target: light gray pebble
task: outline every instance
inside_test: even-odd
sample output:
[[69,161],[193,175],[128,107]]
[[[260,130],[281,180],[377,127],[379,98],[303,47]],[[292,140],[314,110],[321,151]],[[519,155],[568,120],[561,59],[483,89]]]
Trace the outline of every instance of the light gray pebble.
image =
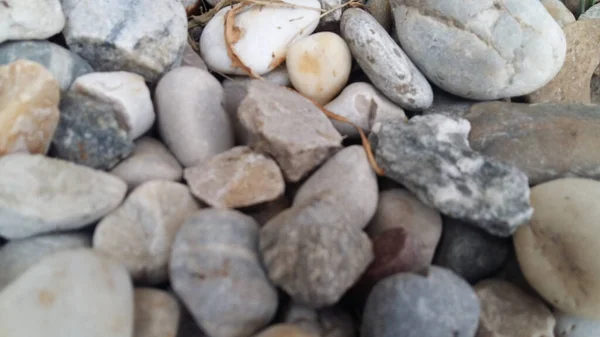
[[16,40],[45,39],[57,34],[63,29],[65,22],[65,18],[61,6],[60,0],[48,0],[44,1],[30,0],[3,0],[0,4],[0,44],[7,40]]

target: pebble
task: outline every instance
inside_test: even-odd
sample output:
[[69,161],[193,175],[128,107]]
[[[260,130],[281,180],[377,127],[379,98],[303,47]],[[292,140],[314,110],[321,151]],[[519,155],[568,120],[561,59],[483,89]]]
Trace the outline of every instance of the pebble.
[[151,288],[136,288],[134,294],[135,308],[134,337],[157,337],[176,336],[180,319],[180,308],[179,304],[175,298],[167,292]]
[[356,335],[354,320],[350,314],[340,306],[329,307],[317,310],[301,304],[293,303],[284,311],[283,318],[284,322],[293,324],[299,327],[315,336],[324,337],[355,337]]
[[392,101],[407,110],[419,110],[428,108],[433,102],[433,91],[427,80],[412,61],[389,35],[387,31],[366,11],[356,8],[350,8],[344,12],[340,25],[340,29],[343,37],[348,44],[355,59],[372,83]]
[[572,315],[566,314],[559,311],[555,312],[556,325],[554,331],[555,337],[600,337],[600,320],[594,320]]
[[193,215],[187,219],[177,234],[170,260],[170,279],[172,287],[207,335],[214,337],[244,337],[251,336],[267,325],[275,315],[278,303],[278,293],[267,277],[258,254],[258,225],[253,219],[235,210],[206,209]]
[[309,333],[305,330],[296,325],[290,324],[281,323],[270,326],[253,337],[318,337],[320,336]]
[[16,152],[21,152],[45,154],[48,150],[59,120],[59,110],[60,90],[57,82],[49,71],[39,63],[27,60],[20,60],[0,67],[0,155]]
[[116,208],[124,198],[126,191],[126,185],[122,180],[102,171],[37,154],[14,153],[0,157],[0,236],[10,239],[17,239],[51,232],[78,229],[95,222]]
[[185,169],[183,175],[193,195],[210,206],[216,208],[237,208],[250,206],[274,200],[283,195],[285,188],[285,183],[282,173],[274,160],[262,154],[252,151],[248,146],[238,146],[213,157],[193,167]]
[[244,83],[244,88],[238,88],[239,97],[243,97],[237,111],[237,118],[247,137],[249,146],[259,152],[263,152],[272,156],[280,167],[287,182],[297,182],[303,178],[329,158],[334,152],[341,148],[342,137],[322,111],[307,99],[291,90],[277,86],[261,80],[252,80]]
[[571,12],[561,0],[541,0],[542,4],[558,24],[564,29],[564,27],[576,21],[576,19],[572,12]]
[[[260,5],[252,4],[247,8],[235,15],[233,26],[234,35],[231,40],[231,47],[242,63],[258,75],[266,74],[284,62],[289,45],[298,40],[311,34],[318,26],[321,6],[318,0],[286,0],[282,2],[301,7],[289,8],[278,6]],[[199,41],[200,45],[201,55],[210,70],[225,74],[246,75],[239,65],[233,63],[227,51],[225,39],[225,18],[232,6],[226,6],[217,12],[205,27]]]
[[125,130],[120,127],[113,105],[96,99],[90,96],[72,91],[70,91],[61,97],[60,108],[60,120],[52,140],[52,156],[100,170],[109,170],[133,152],[134,145]]
[[129,337],[133,335],[134,309],[133,287],[125,268],[91,249],[76,249],[57,253],[43,259],[29,269],[19,278],[0,293],[0,336],[22,337],[41,336],[63,336],[67,335],[93,337]]
[[477,296],[469,284],[452,272],[440,267],[432,266],[420,273],[398,273],[379,282],[375,287],[368,298],[364,312],[360,336],[366,337],[409,336],[432,337],[445,336],[468,337],[475,336],[478,325],[478,321],[481,308]]
[[600,126],[600,107],[578,104],[532,104],[497,102],[475,104],[464,117],[472,124],[469,140],[470,145],[476,151],[486,156],[517,167],[527,175],[530,184],[534,185],[565,176],[577,176],[595,179],[600,179],[600,154],[597,150],[600,145],[600,136],[597,131]]
[[600,18],[600,3],[591,7],[586,11],[578,17],[578,20],[583,21],[583,20],[596,19]]
[[189,216],[200,208],[185,185],[179,183],[167,181],[150,181],[139,186],[131,192],[121,206],[102,219],[95,228],[93,239],[94,249],[102,252],[119,262],[127,268],[133,280],[139,283],[150,284],[160,284],[168,280],[168,263],[173,243],[178,231]]
[[129,191],[140,185],[149,181],[156,180],[179,181],[183,175],[183,171],[181,165],[177,160],[161,142],[153,138],[145,136],[135,141],[135,146],[131,155],[112,169],[110,173],[124,180],[127,183]]
[[27,41],[21,41],[7,42],[0,44],[0,65],[11,63],[20,59],[25,59],[39,63],[52,73],[53,77],[58,81],[61,91],[67,91],[75,78],[93,71],[92,67],[84,60],[76,54],[56,44],[46,41],[40,41],[31,40]]
[[17,40],[46,39],[60,32],[63,28],[65,24],[65,18],[61,6],[60,0],[37,1],[35,0],[4,0],[0,5],[0,44],[8,40]]
[[597,258],[597,248],[600,244],[598,220],[600,213],[597,203],[600,198],[600,182],[591,179],[575,178],[561,178],[537,185],[531,189],[531,203],[535,210],[531,221],[517,230],[513,238],[515,249],[520,266],[527,280],[536,291],[557,309],[565,313],[600,320],[600,262]]
[[124,3],[120,0],[107,0],[100,2],[92,0],[61,0],[64,13],[67,19],[63,34],[70,49],[88,61],[97,72],[126,71],[136,73],[143,76],[147,82],[155,82],[167,71],[180,65],[184,47],[187,42],[187,17],[184,9],[177,1],[167,0],[141,0]]
[[[355,82],[345,87],[341,93],[334,99],[327,104],[325,108],[338,115],[345,117],[359,127],[365,132],[369,133],[375,123],[387,120],[407,120],[404,110],[387,99],[382,93],[369,83],[365,82]],[[359,132],[351,125],[347,123],[332,120],[333,125],[342,134],[348,137],[355,138],[359,138]]]
[[208,71],[206,64],[199,54],[193,49],[189,43],[186,43],[183,54],[181,66],[187,66],[199,68]]
[[371,15],[373,16],[384,29],[389,32],[392,28],[393,24],[393,19],[391,7],[390,0],[369,0],[366,2],[366,6]]
[[223,88],[215,77],[208,72],[198,68],[190,67],[181,67],[167,73],[158,83],[155,93],[155,101],[158,129],[165,144],[184,167],[191,167],[197,165],[215,155],[225,151],[234,146],[234,131],[229,118],[222,106],[224,97]]
[[90,73],[77,78],[73,83],[70,90],[93,97],[94,99],[111,104],[114,108],[116,116],[121,128],[127,131],[129,138],[133,140],[138,138],[151,128],[155,121],[155,114],[149,90],[142,76],[129,72],[120,71],[116,72],[112,72]]
[[57,234],[41,235],[24,239],[10,241],[0,248],[0,286],[0,291],[17,279],[32,266],[45,257],[61,251],[80,248],[91,248],[91,237],[84,234],[76,233]]
[[529,189],[527,176],[516,167],[485,157],[471,149],[467,139],[470,129],[469,121],[461,118],[452,118],[437,114],[421,116],[415,116],[406,123],[402,121],[385,121],[370,137],[375,154],[375,158],[387,177],[403,185],[424,203],[450,217],[466,221],[483,229],[493,235],[506,237],[511,235],[521,225],[529,220],[533,211],[529,203]]
[[439,1],[435,0],[417,1],[390,0],[394,16],[398,39],[406,53],[410,57],[429,80],[442,89],[457,96],[479,100],[488,100],[525,95],[546,85],[559,71],[564,64],[567,46],[565,34],[539,0],[505,0],[501,2],[486,0],[475,3],[459,0]]

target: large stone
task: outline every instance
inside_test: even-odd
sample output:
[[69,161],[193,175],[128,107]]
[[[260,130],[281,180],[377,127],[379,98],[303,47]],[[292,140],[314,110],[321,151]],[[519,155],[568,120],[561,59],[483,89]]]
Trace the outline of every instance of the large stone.
[[60,0],[37,1],[38,0],[5,0],[0,3],[0,44],[7,40],[17,40],[46,39],[58,33],[63,29],[65,22],[65,18],[61,6]]
[[393,10],[398,38],[406,53],[416,64],[430,81],[441,88],[458,96],[480,100],[489,100],[528,94],[546,85],[559,71],[563,65],[567,49],[565,35],[560,27],[539,0],[485,0],[474,2],[459,0],[440,1],[436,0],[390,0]]
[[180,320],[180,306],[176,298],[164,291],[151,288],[137,288],[134,293],[135,303],[135,327],[133,337],[175,337],[177,333]]

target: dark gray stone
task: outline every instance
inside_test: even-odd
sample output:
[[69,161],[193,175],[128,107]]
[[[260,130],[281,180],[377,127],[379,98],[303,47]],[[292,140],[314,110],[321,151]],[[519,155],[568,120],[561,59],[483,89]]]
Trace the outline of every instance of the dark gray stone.
[[52,153],[55,157],[97,169],[109,170],[134,151],[134,145],[128,136],[126,131],[120,127],[114,113],[114,109],[111,104],[95,100],[89,96],[69,91],[61,100],[60,107],[60,120],[52,141]]
[[451,271],[437,266],[432,266],[420,273],[398,273],[379,282],[372,291],[365,306],[360,337],[474,337],[477,329],[480,311],[480,303],[475,293],[468,283]]
[[469,122],[463,119],[434,114],[414,117],[407,122],[384,121],[370,136],[377,162],[384,170],[386,176],[402,184],[411,191],[423,202],[450,217],[466,221],[498,236],[510,236],[518,227],[529,220],[533,212],[529,200],[529,189],[527,176],[515,167],[484,157],[470,148],[467,139],[470,128]]

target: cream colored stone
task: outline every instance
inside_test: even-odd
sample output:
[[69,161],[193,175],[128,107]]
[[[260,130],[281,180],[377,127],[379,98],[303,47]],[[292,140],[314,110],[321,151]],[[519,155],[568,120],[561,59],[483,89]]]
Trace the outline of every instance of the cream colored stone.
[[176,337],[180,318],[180,306],[176,299],[169,293],[158,289],[148,288],[137,288],[134,295],[135,299],[135,322],[134,337]]

